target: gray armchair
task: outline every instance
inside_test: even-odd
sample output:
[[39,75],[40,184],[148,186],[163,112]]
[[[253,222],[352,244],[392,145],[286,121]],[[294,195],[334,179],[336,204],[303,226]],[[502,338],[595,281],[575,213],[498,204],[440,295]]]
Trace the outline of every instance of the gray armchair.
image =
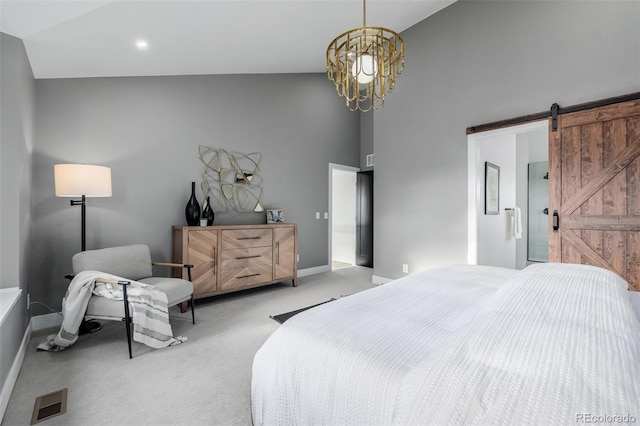
[[[152,262],[149,249],[145,244],[132,245],[85,251],[75,254],[72,259],[73,274],[88,270],[98,271],[122,277],[131,280],[152,285],[166,293],[168,301],[168,306],[182,304],[181,311],[186,312],[185,304],[190,301],[193,325],[195,322],[195,316],[193,298],[193,285],[191,281],[191,271],[192,265]],[[125,321],[127,335],[129,355],[132,359],[129,304],[127,298],[127,281],[116,282],[123,286],[124,302],[92,295],[89,301],[84,319],[88,321],[93,320]],[[152,266],[162,266],[178,268],[187,268],[189,281],[177,278],[152,277]]]

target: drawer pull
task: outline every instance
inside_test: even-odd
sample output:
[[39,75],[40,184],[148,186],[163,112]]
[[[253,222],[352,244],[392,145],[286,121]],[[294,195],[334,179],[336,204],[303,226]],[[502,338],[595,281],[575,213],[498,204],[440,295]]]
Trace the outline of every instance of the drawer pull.
[[253,274],[252,274],[241,276],[236,277],[236,279],[239,279],[248,278],[261,275],[260,273],[255,273]]
[[258,258],[262,256],[258,255],[253,255],[251,256],[246,256],[236,257],[237,260],[247,259],[254,258]]
[[256,237],[238,237],[235,239],[240,240],[250,240],[255,239],[259,239],[263,238],[258,236]]

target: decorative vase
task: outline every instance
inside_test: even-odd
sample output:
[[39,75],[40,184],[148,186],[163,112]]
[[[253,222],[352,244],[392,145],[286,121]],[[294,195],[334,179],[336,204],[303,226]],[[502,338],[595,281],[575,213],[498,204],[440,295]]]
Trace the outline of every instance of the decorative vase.
[[212,226],[214,221],[215,215],[214,211],[213,210],[210,205],[210,198],[208,195],[206,198],[202,213],[202,219],[206,218],[207,224],[207,226]]
[[185,209],[185,213],[186,219],[188,226],[196,226],[199,224],[200,214],[200,206],[195,196],[195,182],[192,182],[192,186],[190,199],[189,199]]

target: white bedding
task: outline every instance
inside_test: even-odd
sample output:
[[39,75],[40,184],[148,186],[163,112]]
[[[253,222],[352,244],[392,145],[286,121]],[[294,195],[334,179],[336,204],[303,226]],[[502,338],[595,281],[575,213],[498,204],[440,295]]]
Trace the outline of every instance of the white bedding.
[[252,381],[253,422],[258,425],[437,424],[576,424],[599,415],[610,421],[640,419],[640,325],[631,308],[625,282],[610,271],[581,265],[544,264],[531,266],[522,271],[465,265],[435,268],[318,307],[294,316],[272,334],[255,356]]

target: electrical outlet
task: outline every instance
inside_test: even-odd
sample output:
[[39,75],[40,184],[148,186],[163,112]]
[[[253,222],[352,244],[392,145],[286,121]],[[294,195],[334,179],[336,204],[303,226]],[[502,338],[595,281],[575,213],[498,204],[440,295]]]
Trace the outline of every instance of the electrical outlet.
[[300,258],[298,253],[296,256],[296,261],[299,262]]
[[408,273],[409,271],[409,265],[407,264],[403,264],[402,267],[402,272],[404,273]]
[[328,212],[324,212],[324,218],[325,220],[328,219]]
[[30,298],[30,293],[27,293],[26,302],[27,306],[27,310],[30,310],[30,301],[31,303]]
[[315,216],[316,220],[318,220],[320,219],[320,212],[316,212],[316,218]]

